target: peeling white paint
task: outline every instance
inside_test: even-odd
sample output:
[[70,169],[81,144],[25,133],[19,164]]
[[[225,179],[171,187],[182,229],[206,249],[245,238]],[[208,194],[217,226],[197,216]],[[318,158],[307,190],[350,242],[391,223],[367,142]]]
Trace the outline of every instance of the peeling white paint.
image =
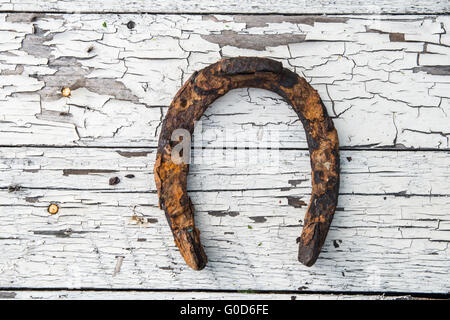
[[[275,290],[448,293],[450,224],[449,215],[449,123],[450,105],[449,40],[450,20],[445,16],[282,16],[87,14],[0,14],[0,145],[0,246],[0,288],[55,288]],[[161,121],[173,96],[193,72],[225,56],[252,55],[272,57],[306,78],[319,92],[337,128],[341,147],[341,185],[338,209],[321,256],[315,266],[309,269],[297,262],[297,243],[310,191],[310,167],[305,136],[297,116],[277,94],[255,89],[236,90],[215,101],[202,118],[204,151],[194,150],[194,157],[203,156],[203,162],[191,165],[188,187],[197,212],[196,218],[210,263],[203,272],[193,272],[182,261],[157,200],[152,171]],[[79,10],[114,11],[125,6],[112,3],[109,7],[98,1],[89,8],[77,1],[39,2],[40,10],[72,10],[77,5]],[[93,297],[88,291],[49,292],[7,291],[16,298]],[[255,165],[246,162],[256,151],[213,149],[224,146],[282,147],[288,150],[266,150]],[[0,1],[0,10],[30,10],[33,1]],[[127,297],[191,298],[187,293],[139,293]],[[246,298],[242,294],[199,292],[191,296],[199,298]],[[394,2],[379,9],[402,13],[409,5]],[[64,85],[72,88],[72,96],[64,99],[59,92]],[[48,204],[57,203],[61,210],[55,215],[48,215]],[[121,183],[110,187],[108,180],[117,175]],[[440,8],[416,5],[417,12]],[[291,296],[270,294],[260,298],[287,298]],[[134,2],[127,7],[139,11],[141,4]],[[127,22],[135,21],[135,28],[128,29]],[[378,146],[392,151],[369,150]],[[252,12],[265,12],[261,5]],[[107,291],[108,299],[118,293]],[[229,161],[234,152],[238,160]]]
[[36,0],[0,0],[0,10],[27,11],[31,10],[45,12],[51,11],[68,12],[155,12],[166,12],[181,13],[185,12],[206,13],[212,12],[231,13],[289,13],[306,14],[345,13],[367,13],[371,14],[390,13],[425,13],[448,12],[450,7],[447,2],[438,2],[431,0],[422,0],[418,1],[410,0],[372,0],[362,3],[356,0],[317,1],[305,0],[301,1],[293,0],[251,0],[245,1],[231,0],[213,1],[183,0],[161,1],[151,0],[139,1],[127,0],[123,1],[117,0],[100,0],[95,2],[59,0],[46,1]]
[[414,299],[410,296],[395,296],[373,295],[355,295],[333,294],[304,294],[294,293],[290,294],[264,293],[254,293],[250,292],[246,293],[212,292],[179,292],[173,291],[159,292],[126,291],[116,292],[112,290],[102,291],[63,290],[57,291],[43,291],[45,290],[34,291],[26,290],[22,291],[0,291],[0,299],[57,299],[84,300],[91,299],[100,300],[104,299],[123,300],[139,300],[143,299],[148,300],[215,300],[359,300],[363,299],[368,300],[405,300]]
[[[450,27],[448,19],[430,16],[326,17],[314,23],[314,18],[276,16],[275,22],[264,23],[250,16],[148,15],[63,15],[40,15],[31,23],[32,14],[3,14],[0,29],[8,35],[0,48],[0,94],[1,144],[125,146],[156,146],[161,116],[177,91],[193,72],[223,57],[241,55],[267,56],[280,60],[287,67],[304,76],[319,92],[338,129],[341,147],[449,148],[450,78],[449,71],[450,51],[438,41]],[[281,147],[291,148],[306,147],[305,137],[296,116],[276,94],[257,89],[247,90],[234,90],[213,104],[205,113],[203,128],[210,140],[204,142],[209,146],[233,143],[225,133],[235,136],[262,129],[279,137]],[[282,42],[294,36],[304,36],[307,41],[273,46],[274,41]],[[72,86],[74,95],[67,99],[60,98],[61,86]],[[264,39],[271,39],[264,50],[255,50],[254,46],[264,46]],[[251,37],[239,42],[239,47],[232,45],[240,36]],[[129,30],[126,25],[131,20],[135,22],[135,28]],[[205,35],[216,35],[207,41]],[[284,36],[278,40],[273,40],[273,36]],[[395,112],[395,123],[391,120]]]

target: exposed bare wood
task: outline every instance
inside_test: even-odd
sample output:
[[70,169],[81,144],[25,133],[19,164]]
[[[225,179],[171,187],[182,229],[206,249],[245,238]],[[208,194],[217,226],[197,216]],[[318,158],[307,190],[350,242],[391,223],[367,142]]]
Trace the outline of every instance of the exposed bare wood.
[[[268,2],[220,2],[204,2],[187,10],[186,1],[159,2],[157,7],[149,1],[66,1],[0,0],[0,151],[0,288],[0,298],[111,298],[120,294],[113,289],[161,289],[268,290],[448,293],[450,225],[449,163],[450,135],[450,19],[448,15],[331,15],[250,15],[245,13],[305,13],[304,8],[318,13],[436,13],[449,11],[448,2],[374,1],[370,4],[340,0],[330,5],[286,1]],[[196,219],[210,264],[197,274],[185,266],[175,246],[163,213],[159,210],[152,171],[161,121],[174,94],[193,72],[221,58],[240,55],[271,57],[306,78],[319,93],[340,134],[342,175],[338,209],[320,259],[311,270],[296,262],[296,244],[311,189],[310,165],[305,135],[297,117],[276,94],[256,89],[232,91],[209,108],[196,127],[194,146],[207,148],[195,150],[187,187],[196,209]],[[126,298],[199,298],[240,299],[257,297],[253,293],[191,292],[127,292]],[[350,298],[342,295],[263,294],[263,299]],[[93,288],[107,291],[38,291],[25,288]],[[68,98],[61,94],[63,86],[71,89]],[[52,216],[48,211],[50,204],[59,208]],[[159,10],[168,14],[134,14]],[[206,14],[172,14],[181,10]],[[222,150],[223,146],[238,148]]]
[[[197,222],[210,263],[203,273],[192,272],[183,262],[177,251],[163,214],[157,206],[157,197],[151,170],[154,149],[127,149],[128,157],[118,149],[54,148],[3,148],[1,156],[2,178],[9,171],[10,180],[2,179],[0,197],[0,271],[0,283],[7,287],[84,287],[188,289],[196,282],[195,288],[248,290],[329,290],[346,291],[447,292],[449,288],[446,279],[449,266],[449,183],[448,154],[444,152],[414,152],[344,151],[342,155],[342,188],[336,216],[319,262],[311,269],[303,267],[293,258],[297,250],[295,239],[301,227],[310,190],[309,156],[305,150],[280,150],[280,163],[276,165],[276,150],[267,151],[258,167],[244,161],[253,151],[241,151],[237,162],[227,162],[228,154],[206,149],[193,154],[205,153],[202,164],[193,164],[188,187],[197,212]],[[121,182],[113,187],[108,183],[111,173],[95,172],[100,167],[107,167],[121,178]],[[62,168],[83,169],[85,174],[65,176]],[[60,209],[57,215],[48,215],[47,208],[50,203],[57,203]],[[120,272],[113,277],[118,257],[123,257]]]
[[[0,149],[0,188],[5,189],[14,187],[23,188],[74,189],[89,191],[102,190],[132,192],[156,192],[152,170],[156,153],[156,149],[48,148],[13,147]],[[309,193],[311,188],[311,172],[308,151],[298,150],[236,150],[196,149],[192,154],[192,162],[188,179],[188,190],[194,191],[209,190],[223,190],[270,189],[295,190],[302,193]],[[449,152],[439,152],[341,151],[341,180],[340,193],[345,194],[355,193],[362,194],[401,194],[405,196],[424,195],[449,195],[450,185]],[[117,175],[121,181],[116,185],[109,185],[109,179]],[[31,203],[36,199],[28,199]]]
[[[202,231],[202,241],[210,261],[204,272],[196,272],[185,265],[175,245],[165,218],[157,207],[157,195],[153,193],[113,192],[36,189],[24,189],[13,192],[1,191],[0,240],[0,281],[3,287],[137,288],[172,289],[195,289],[260,290],[297,290],[385,292],[448,292],[449,244],[448,197],[423,196],[407,197],[401,195],[340,195],[339,208],[322,251],[321,257],[313,268],[304,267],[294,258],[298,249],[295,240],[301,227],[306,207],[291,206],[289,197],[308,198],[309,194],[300,194],[295,190],[263,190],[190,192],[197,211],[197,225]],[[58,215],[48,215],[47,210],[48,203],[57,201],[60,208]],[[124,256],[121,271],[113,277],[118,256]],[[38,199],[34,203],[26,202],[26,198]]]

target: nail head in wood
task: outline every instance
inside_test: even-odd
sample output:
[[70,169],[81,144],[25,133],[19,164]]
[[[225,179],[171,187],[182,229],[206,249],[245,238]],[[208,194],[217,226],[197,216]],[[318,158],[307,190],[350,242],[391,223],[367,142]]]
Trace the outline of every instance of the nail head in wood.
[[71,89],[68,87],[64,87],[61,91],[62,95],[65,97],[69,97],[71,94]]
[[56,204],[50,204],[48,208],[48,212],[53,215],[58,213],[59,209],[58,205]]

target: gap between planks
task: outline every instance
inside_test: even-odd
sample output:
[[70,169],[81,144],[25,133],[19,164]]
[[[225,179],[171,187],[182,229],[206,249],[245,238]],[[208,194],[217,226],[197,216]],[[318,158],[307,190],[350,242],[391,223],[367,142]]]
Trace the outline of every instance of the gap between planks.
[[[282,300],[306,300],[311,299],[334,300],[364,299],[377,300],[402,300],[425,299],[450,299],[450,294],[437,294],[422,292],[386,292],[318,291],[303,291],[287,290],[283,291],[259,290],[223,290],[169,289],[135,289],[131,288],[127,289],[89,288],[78,289],[62,288],[0,288],[0,299],[39,299],[52,297],[60,299],[70,299],[103,298],[110,299],[115,295],[120,295],[120,299],[172,299],[176,300],[181,299],[227,299]],[[127,296],[122,295],[127,292]]]
[[[65,16],[10,14],[0,26],[11,38],[3,47],[5,59],[5,79],[1,144],[31,145],[38,141],[46,145],[155,145],[161,120],[174,93],[193,71],[222,57],[241,55],[268,56],[282,61],[286,67],[303,74],[320,93],[330,114],[334,116],[342,147],[400,149],[411,147],[421,149],[449,149],[449,138],[446,121],[450,100],[445,90],[448,85],[446,17],[416,16],[379,18],[353,16],[343,18],[316,16],[308,18],[240,16],[206,16],[202,15],[178,16],[135,16],[136,30],[127,30],[130,16],[112,15],[91,16],[88,23],[81,14]],[[204,117],[206,132],[213,133],[227,128],[235,137],[239,134],[251,135],[252,143],[258,142],[251,134],[252,130],[280,134],[280,147],[307,147],[299,122],[292,110],[280,109],[282,100],[278,96],[255,90],[241,90],[227,95],[208,109]],[[73,89],[70,100],[61,100],[57,89],[63,82],[70,87],[73,82],[82,87]],[[255,120],[254,113],[259,112],[262,105],[266,112]],[[16,64],[19,56],[28,62],[24,65]],[[218,144],[221,139],[219,135],[208,142]],[[87,55],[86,50],[90,44],[96,49]],[[12,106],[23,103],[20,113]],[[441,67],[430,65],[436,58]],[[16,89],[27,85],[27,92]],[[277,37],[262,37],[269,32]]]
[[78,14],[89,15],[99,15],[104,14],[128,16],[129,15],[164,15],[173,16],[184,15],[188,16],[211,15],[222,15],[245,16],[275,16],[279,15],[286,16],[351,16],[359,17],[378,16],[384,17],[395,16],[417,16],[419,15],[424,17],[428,16],[432,17],[433,16],[446,15],[450,14],[450,10],[440,12],[436,11],[424,12],[407,12],[403,13],[389,12],[370,13],[364,12],[360,13],[350,12],[323,13],[311,12],[302,12],[298,13],[286,12],[232,12],[210,11],[203,12],[185,11],[176,12],[166,11],[145,11],[147,10],[139,11],[120,12],[110,11],[66,11],[48,10],[44,11],[34,10],[0,10],[0,14],[47,14],[70,15]]

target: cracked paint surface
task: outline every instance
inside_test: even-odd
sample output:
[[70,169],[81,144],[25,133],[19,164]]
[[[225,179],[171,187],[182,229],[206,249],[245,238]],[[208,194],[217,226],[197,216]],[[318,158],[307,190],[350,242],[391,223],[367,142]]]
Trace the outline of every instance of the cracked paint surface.
[[[340,202],[320,258],[313,269],[302,268],[292,257],[298,249],[294,241],[307,208],[301,204],[309,199],[310,183],[309,153],[304,150],[280,150],[282,162],[277,166],[274,161],[278,150],[271,150],[257,167],[237,159],[235,164],[226,161],[226,157],[212,149],[195,150],[204,156],[203,164],[191,166],[187,189],[197,210],[196,223],[202,231],[202,241],[210,261],[204,273],[194,273],[184,264],[173,241],[170,230],[157,205],[158,199],[151,171],[157,149],[55,148],[12,147],[0,149],[0,204],[2,213],[13,210],[14,214],[0,214],[0,270],[0,282],[6,286],[70,287],[78,283],[81,287],[142,288],[192,288],[192,281],[196,281],[196,288],[265,289],[270,288],[295,290],[302,285],[314,291],[331,287],[344,290],[380,291],[384,290],[448,292],[448,282],[444,281],[449,267],[449,221],[447,209],[450,204],[448,195],[450,176],[447,151],[400,151],[342,151]],[[56,216],[48,216],[47,205],[57,200],[61,212]],[[120,272],[113,277],[118,255],[124,257]],[[118,186],[109,186],[108,181],[111,176],[119,176],[122,181]],[[416,281],[425,274],[427,278],[426,284]],[[8,185],[21,186],[8,192]],[[339,244],[338,249],[333,245],[335,239]],[[132,180],[124,177],[133,174]]]
[[[449,21],[448,16],[248,16],[244,15],[26,14],[0,14],[0,171],[0,283],[2,288],[127,288],[253,290],[383,291],[448,293],[449,247],[449,117],[450,108]],[[214,103],[203,116],[204,149],[192,153],[204,162],[191,165],[187,187],[197,211],[196,220],[210,262],[204,273],[194,273],[183,263],[159,209],[152,170],[162,118],[174,94],[193,72],[222,58],[239,55],[267,56],[282,62],[283,66],[305,77],[319,93],[337,129],[342,148],[340,202],[319,262],[311,269],[304,268],[292,258],[298,250],[293,240],[302,226],[311,180],[306,140],[296,114],[274,93],[253,89],[234,90]],[[264,138],[278,136],[280,150],[268,150],[258,166],[249,165],[245,159],[252,157],[252,150],[245,150],[248,141],[237,145],[239,149],[216,152],[215,146],[236,146],[237,137],[248,135],[252,145],[266,147]],[[18,9],[24,1],[0,0],[2,10]],[[56,201],[61,208],[57,216],[49,216],[47,206]],[[71,98],[60,97],[60,89],[67,84],[73,88]],[[55,9],[65,1],[49,1],[44,4]],[[124,257],[119,272],[113,277],[118,257]],[[121,183],[110,187],[108,180],[117,175]],[[230,162],[228,152],[241,155]],[[136,23],[133,29],[126,27],[130,20]],[[290,33],[297,42],[285,40]],[[16,296],[12,291],[0,296]],[[56,295],[42,292],[43,297]],[[28,296],[23,290],[17,296]]]
[[0,0],[0,10],[59,12],[82,13],[105,12],[117,12],[121,13],[128,12],[166,12],[181,13],[185,12],[204,13],[216,12],[225,13],[294,13],[301,14],[350,13],[348,12],[369,14],[392,13],[425,13],[448,12],[450,8],[447,2],[438,2],[431,0],[368,0],[362,6],[360,1],[350,0],[323,0],[319,2],[310,0],[304,0],[300,2],[295,0],[262,1],[254,0],[249,1],[229,0],[223,0],[219,3],[215,1],[178,0],[164,1],[148,0],[144,1],[126,0],[101,0],[93,2],[88,2],[80,0],[48,0],[44,1],[38,0]]
[[[271,57],[282,62],[285,67],[305,77],[319,93],[338,130],[342,148],[449,148],[450,76],[450,41],[446,31],[450,22],[447,16],[393,16],[376,19],[372,17],[315,17],[275,16],[263,22],[259,16],[133,15],[95,15],[3,14],[0,18],[0,32],[5,40],[0,45],[0,98],[1,144],[31,144],[67,146],[74,145],[107,146],[156,146],[161,120],[173,95],[193,72],[223,57],[246,55]],[[259,130],[277,134],[281,147],[306,147],[306,136],[296,134],[302,129],[293,111],[278,107],[282,99],[265,91],[240,89],[214,103],[202,119],[206,146],[236,144],[234,139],[226,136],[224,128],[231,130],[231,135],[250,134],[257,139]],[[60,90],[64,85],[72,88],[72,95],[68,98],[61,97]],[[254,121],[249,119],[262,105],[266,109],[263,116]],[[126,26],[130,20],[136,23],[132,30]]]

